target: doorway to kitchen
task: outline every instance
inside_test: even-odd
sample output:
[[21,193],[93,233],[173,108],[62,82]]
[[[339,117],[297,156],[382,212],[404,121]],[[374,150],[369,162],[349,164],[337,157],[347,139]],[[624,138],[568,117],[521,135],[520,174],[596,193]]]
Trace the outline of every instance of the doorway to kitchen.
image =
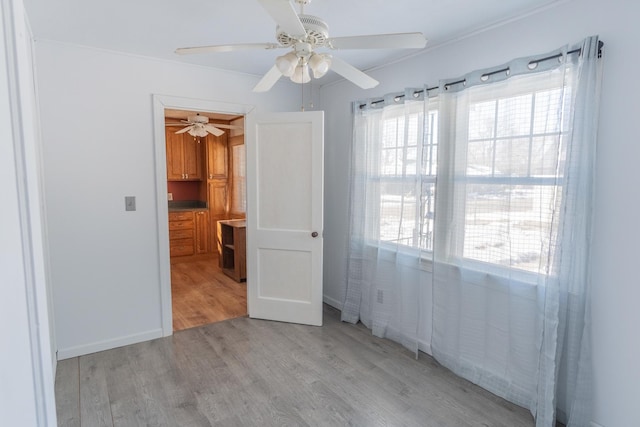
[[[156,141],[158,180],[164,179],[158,186],[158,210],[163,318],[163,332],[165,336],[175,331],[247,315],[246,269],[239,271],[245,264],[244,246],[237,235],[235,241],[229,241],[229,233],[224,234],[230,225],[244,233],[246,197],[245,188],[244,110],[240,108],[218,112],[219,103],[160,97],[154,97],[154,120],[162,122],[162,144]],[[157,140],[161,129],[156,122]]]

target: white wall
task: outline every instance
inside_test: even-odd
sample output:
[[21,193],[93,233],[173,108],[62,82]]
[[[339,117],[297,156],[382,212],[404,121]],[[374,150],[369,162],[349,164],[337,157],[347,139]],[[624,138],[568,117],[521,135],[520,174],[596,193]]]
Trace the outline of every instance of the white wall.
[[[157,220],[156,213],[152,94],[158,94],[255,106],[258,111],[295,111],[299,109],[299,93],[293,84],[279,83],[266,95],[251,92],[259,77],[45,41],[36,41],[36,52],[50,249],[50,261],[59,359],[161,336],[161,324]],[[137,196],[137,212],[124,212],[124,196]]]
[[326,168],[332,172],[326,176],[325,253],[325,300],[343,301],[345,291],[348,194],[348,170],[351,136],[350,101],[402,90],[406,87],[437,84],[439,79],[456,77],[476,69],[497,65],[518,57],[547,52],[567,43],[576,42],[589,35],[598,34],[605,43],[605,68],[599,138],[597,200],[595,211],[595,232],[593,238],[593,336],[595,379],[595,394],[594,421],[604,426],[638,426],[637,401],[637,386],[640,382],[640,341],[638,337],[640,289],[636,267],[640,232],[637,221],[640,210],[640,191],[636,185],[640,148],[636,126],[639,110],[637,106],[640,84],[634,73],[640,66],[638,54],[640,3],[630,0],[576,0],[567,2],[521,19],[428,51],[406,62],[371,72],[382,83],[376,88],[364,92],[347,82],[321,87],[321,103],[326,119]]
[[45,263],[37,149],[35,103],[29,33],[26,23],[21,0],[0,2],[0,57],[3,65],[0,69],[0,170],[0,191],[4,205],[0,212],[0,273],[2,277],[2,297],[0,301],[0,339],[2,344],[0,354],[0,419],[4,425],[37,426],[56,424],[51,338],[48,322],[49,315]]

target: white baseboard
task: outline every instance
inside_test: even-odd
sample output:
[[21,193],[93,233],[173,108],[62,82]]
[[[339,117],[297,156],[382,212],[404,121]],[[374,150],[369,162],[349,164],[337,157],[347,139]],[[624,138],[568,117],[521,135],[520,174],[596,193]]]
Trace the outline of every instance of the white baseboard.
[[[323,302],[341,311],[342,311],[342,303],[335,299],[324,295],[323,298]],[[418,340],[418,349],[423,352],[431,356],[432,356],[432,352],[430,343],[422,340]],[[591,427],[602,427],[595,425]]]
[[332,298],[325,295],[323,297],[323,302],[341,311],[342,311],[342,302],[339,301],[333,298]]
[[146,341],[162,337],[162,329],[159,328],[141,333],[87,344],[67,348],[59,349],[57,350],[58,360],[62,360],[106,350]]
[[418,349],[423,352],[431,356],[433,355],[432,352],[431,345],[425,341],[421,340],[418,340]]

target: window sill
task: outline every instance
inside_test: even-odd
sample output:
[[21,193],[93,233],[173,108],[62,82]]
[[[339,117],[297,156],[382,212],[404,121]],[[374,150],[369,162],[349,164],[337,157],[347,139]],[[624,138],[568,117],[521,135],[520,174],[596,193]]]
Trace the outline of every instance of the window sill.
[[391,262],[400,262],[400,263],[408,266],[417,267],[421,270],[430,273],[433,271],[432,252],[406,246],[390,244],[383,242],[376,244],[372,242],[367,242],[366,247],[368,252],[377,254],[377,258]]

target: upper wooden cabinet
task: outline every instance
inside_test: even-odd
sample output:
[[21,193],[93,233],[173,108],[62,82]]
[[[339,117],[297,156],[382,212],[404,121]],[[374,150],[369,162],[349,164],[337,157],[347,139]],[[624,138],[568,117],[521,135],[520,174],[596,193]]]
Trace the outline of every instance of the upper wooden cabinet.
[[227,144],[227,132],[219,137],[209,134],[206,139],[207,173],[207,179],[211,180],[216,179],[227,179],[228,175]]
[[172,181],[194,181],[203,180],[204,175],[202,155],[204,148],[204,144],[200,142],[200,138],[195,138],[187,133],[180,134],[176,134],[173,129],[166,129],[166,136],[167,174],[167,180]]

